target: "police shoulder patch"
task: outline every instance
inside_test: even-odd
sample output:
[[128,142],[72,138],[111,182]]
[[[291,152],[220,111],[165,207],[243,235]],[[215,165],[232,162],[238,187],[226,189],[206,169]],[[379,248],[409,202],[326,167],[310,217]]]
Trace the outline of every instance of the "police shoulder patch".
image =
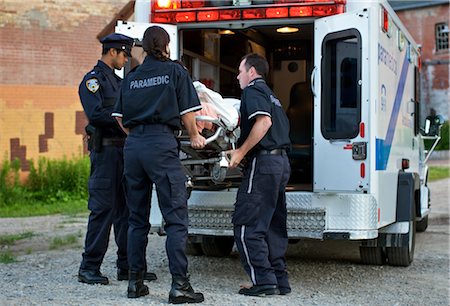
[[100,87],[99,82],[96,78],[92,78],[86,81],[86,85],[87,89],[93,93],[96,93],[99,88]]

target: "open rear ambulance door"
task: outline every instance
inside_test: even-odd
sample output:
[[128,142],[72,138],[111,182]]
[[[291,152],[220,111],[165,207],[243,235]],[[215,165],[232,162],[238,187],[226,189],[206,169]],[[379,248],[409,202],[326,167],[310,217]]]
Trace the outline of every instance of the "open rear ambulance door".
[[[159,24],[136,22],[130,22],[118,21],[114,32],[126,35],[135,39],[135,46],[132,51],[132,56],[125,67],[121,70],[116,70],[116,74],[123,78],[126,73],[138,65],[142,63],[146,55],[142,47],[142,41],[145,30],[150,26],[157,25],[165,29],[168,33],[170,37],[170,41],[169,45],[170,51],[170,58],[174,60],[179,58],[178,37],[178,30],[176,25]],[[161,212],[158,203],[157,195],[155,186],[154,185],[151,197],[151,207],[150,216],[151,232],[156,232],[160,234],[164,234],[163,226],[164,226]]]
[[369,117],[368,88],[370,82],[368,73],[369,15],[367,11],[340,14],[317,19],[314,26],[314,43],[315,65],[312,76],[312,89],[314,96],[314,192],[350,192],[367,190],[368,186],[368,153],[368,121]]
[[135,39],[135,45],[132,52],[132,57],[125,68],[121,70],[117,71],[117,74],[122,77],[130,70],[135,66],[141,64],[145,57],[145,53],[142,47],[142,41],[144,33],[147,28],[151,26],[156,25],[165,29],[168,33],[170,37],[170,41],[169,45],[170,51],[170,58],[174,60],[179,59],[178,36],[178,30],[176,25],[160,24],[138,22],[118,21],[114,32],[126,35]]

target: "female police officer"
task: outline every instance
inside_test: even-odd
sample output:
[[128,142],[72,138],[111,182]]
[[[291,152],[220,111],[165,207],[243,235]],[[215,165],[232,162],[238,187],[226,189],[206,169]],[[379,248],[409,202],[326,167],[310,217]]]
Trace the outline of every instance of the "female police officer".
[[156,186],[160,208],[165,221],[165,230],[167,234],[166,249],[169,260],[169,268],[172,275],[172,287],[169,294],[169,303],[192,303],[204,301],[203,294],[194,292],[189,282],[187,271],[188,262],[185,253],[188,223],[186,181],[178,155],[178,146],[173,131],[181,128],[181,120],[190,135],[192,148],[202,148],[205,144],[205,140],[197,131],[193,112],[201,109],[200,102],[187,72],[181,65],[170,60],[168,46],[170,39],[168,33],[160,27],[152,26],[145,31],[143,39],[143,49],[148,53],[143,63],[134,71],[129,73],[125,80],[113,114],[128,134],[124,150],[125,168],[124,173],[127,202],[130,212],[128,238],[128,249],[129,273],[128,298],[135,298],[148,294],[148,287],[143,284],[142,274],[145,268],[145,251],[148,240],[149,224],[149,200],[153,182]]

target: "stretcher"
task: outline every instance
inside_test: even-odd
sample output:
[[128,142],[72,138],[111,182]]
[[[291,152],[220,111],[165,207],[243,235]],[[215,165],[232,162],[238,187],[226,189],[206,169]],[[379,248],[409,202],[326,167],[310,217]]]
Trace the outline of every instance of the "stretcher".
[[206,189],[228,187],[235,181],[241,177],[241,171],[239,168],[233,169],[229,169],[228,159],[225,152],[236,148],[238,139],[240,134],[239,123],[239,110],[240,100],[232,98],[224,98],[218,93],[208,88],[198,81],[193,83],[203,107],[196,115],[197,127],[199,131],[206,139],[206,146],[201,149],[195,149],[191,147],[189,136],[186,131],[182,130],[178,136],[180,144],[180,158],[188,179],[188,187],[195,187],[199,189]]

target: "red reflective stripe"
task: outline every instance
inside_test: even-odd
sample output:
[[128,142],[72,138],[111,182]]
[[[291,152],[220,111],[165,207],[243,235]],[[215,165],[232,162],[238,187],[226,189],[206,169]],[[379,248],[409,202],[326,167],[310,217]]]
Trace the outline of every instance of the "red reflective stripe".
[[301,6],[297,7],[291,7],[289,13],[291,17],[305,17],[312,16],[312,7],[308,6]]
[[282,7],[284,8],[270,8],[266,9],[266,17],[269,18],[283,18],[288,17],[288,15],[289,11],[287,7]]
[[365,126],[364,122],[361,122],[360,125],[360,137],[363,138],[365,137]]
[[365,178],[365,164],[363,161],[360,165],[360,174],[361,178]]
[[261,8],[262,9],[245,9],[242,11],[242,15],[243,19],[256,19],[265,18],[265,9]]
[[197,14],[197,21],[214,21],[219,19],[219,12],[217,11],[199,11]]
[[352,144],[347,144],[342,148],[345,150],[352,150]]
[[219,11],[220,14],[219,19],[222,20],[232,20],[239,19],[241,18],[241,14],[240,10],[223,10]]
[[196,20],[196,13],[194,12],[185,12],[183,13],[176,13],[175,16],[175,21],[178,22],[195,22]]

